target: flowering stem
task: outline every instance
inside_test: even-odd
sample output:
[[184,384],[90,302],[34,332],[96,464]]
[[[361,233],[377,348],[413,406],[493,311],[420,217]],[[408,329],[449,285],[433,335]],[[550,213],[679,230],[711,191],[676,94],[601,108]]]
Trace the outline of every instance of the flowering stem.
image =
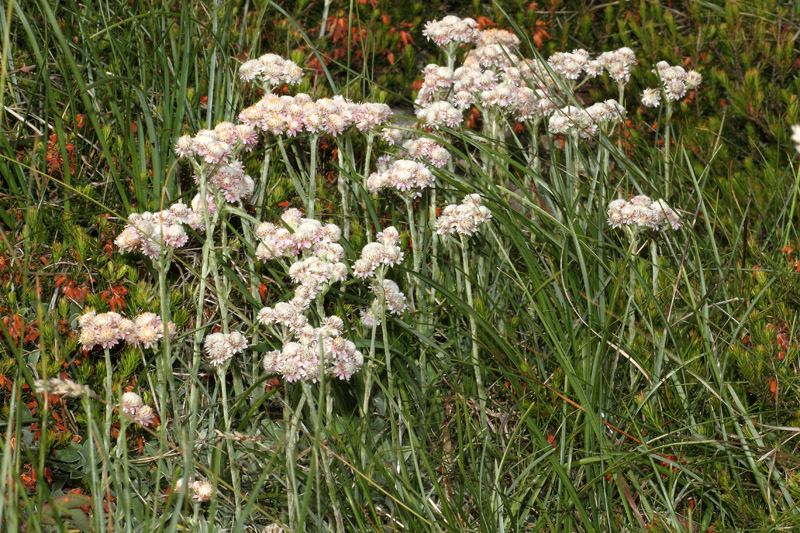
[[666,110],[665,123],[665,141],[663,155],[665,178],[665,198],[668,202],[670,197],[671,175],[671,159],[670,161],[671,129],[672,105],[669,97],[664,98]]
[[[367,135],[367,142],[363,173],[363,186],[365,191],[369,191],[368,182],[373,142],[374,138],[374,133],[370,130]],[[365,208],[365,229],[367,234],[370,239],[372,234],[370,220],[369,210]]]
[[627,336],[626,349],[629,351],[634,342],[635,318],[635,310],[634,306],[635,284],[636,281],[634,259],[638,243],[638,230],[634,228],[631,232],[631,243],[628,256],[629,262],[628,268],[629,272],[628,291],[629,296],[625,312],[625,320],[627,320]]
[[[333,484],[333,479],[330,470],[330,458],[328,453],[322,453],[322,457],[320,460],[320,443],[322,439],[322,424],[323,404],[317,411],[312,392],[309,385],[306,381],[302,381],[303,393],[306,397],[314,427],[314,446],[313,451],[315,462],[321,464],[325,479],[327,488],[330,494],[337,530],[340,533],[344,533],[344,528],[336,490]],[[324,382],[324,367],[320,367],[320,401],[324,398],[323,394]],[[322,345],[320,345],[320,350],[322,353]]]
[[[169,385],[169,389],[172,402],[173,415],[178,414],[178,405],[172,369],[172,364],[170,336],[168,326],[171,319],[170,310],[170,294],[167,287],[167,281],[166,277],[169,266],[169,258],[165,251],[165,247],[162,247],[162,254],[160,255],[158,267],[160,298],[160,307],[163,330],[162,345],[162,368],[160,374],[166,374],[166,379]],[[159,374],[159,383],[162,387],[161,410],[161,421],[163,425],[166,421],[166,413],[163,404],[166,400],[166,389],[163,385],[164,376]],[[172,422],[177,423],[177,418],[174,418]]]
[[[364,425],[364,442],[367,442],[367,438],[369,427],[369,407],[373,377],[372,370],[372,363],[375,359],[375,355],[377,328],[377,317],[373,316],[373,322],[371,330],[370,351],[368,360],[364,364],[363,369],[366,373],[364,395],[362,402],[362,414],[363,418],[366,422]],[[366,466],[366,446],[361,448],[361,460],[362,466]],[[378,269],[383,269],[386,267],[382,265]]]
[[[378,296],[379,302],[381,329],[385,360],[387,373],[388,393],[388,404],[391,406],[395,398],[391,353],[388,338],[388,330],[386,322],[386,298],[384,285],[385,275],[385,265],[378,270],[377,278],[379,285]],[[398,436],[398,429],[393,420],[390,423],[393,449],[398,453],[398,465],[397,472],[399,473],[400,469],[399,466],[401,454],[399,453]],[[398,418],[401,416],[398,411]]]
[[256,202],[256,219],[260,220],[263,213],[264,205],[266,197],[267,185],[271,155],[271,151],[267,151],[265,154],[265,158],[262,163],[259,182],[259,189]]
[[469,275],[467,273],[470,269],[468,245],[468,241],[463,234],[460,236],[462,252],[462,265],[464,272],[464,281],[468,304],[472,311],[470,314],[471,352],[471,361],[474,367],[476,382],[481,410],[481,423],[484,428],[487,424],[486,411],[487,394],[483,382],[481,368],[479,358],[479,349],[477,339],[477,326],[474,314],[475,310],[471,283]]
[[105,421],[105,429],[104,433],[106,441],[106,448],[110,450],[110,439],[113,407],[114,403],[112,389],[112,366],[109,347],[104,349],[106,372],[106,381],[105,385],[106,391],[105,400],[106,398]]
[[339,170],[338,175],[337,184],[340,195],[343,215],[343,234],[345,239],[349,242],[350,236],[349,202],[349,196],[343,171],[345,162],[342,143],[339,141],[337,152]]
[[[226,437],[225,441],[229,457],[228,461],[230,469],[237,517],[241,514],[240,489],[240,483],[232,441]],[[221,365],[217,367],[217,376],[221,387],[223,414],[225,433],[230,433],[231,426],[231,422],[228,403],[226,377],[224,369],[227,365]]]
[[[416,230],[412,205],[411,198],[403,194],[403,199],[407,210],[409,225],[409,230],[411,238],[413,263],[413,272],[418,274],[420,266],[420,245],[418,236]],[[408,273],[411,285],[415,288],[415,297],[416,303],[420,301],[419,287],[418,278]]]
[[318,135],[315,134],[310,137],[310,153],[309,182],[306,215],[307,218],[314,218],[316,189],[317,159],[317,149]]
[[286,388],[284,419],[291,413],[291,418],[289,419],[288,438],[285,451],[286,455],[286,468],[288,475],[289,489],[287,492],[287,503],[290,522],[294,522],[293,529],[300,527],[302,518],[298,504],[298,486],[296,476],[296,450],[299,420],[300,414],[306,400],[305,395],[302,395],[297,406],[294,410],[290,407],[289,394],[289,387]]
[[326,24],[329,12],[329,10],[332,0],[325,0],[323,9],[321,25],[320,29],[319,38],[324,38],[326,33]]
[[[431,234],[431,278],[435,281],[439,282],[439,275],[438,254],[439,236],[434,230]],[[436,187],[432,187],[430,195],[429,218],[427,225],[423,225],[420,227],[434,227],[437,219],[437,195]]]

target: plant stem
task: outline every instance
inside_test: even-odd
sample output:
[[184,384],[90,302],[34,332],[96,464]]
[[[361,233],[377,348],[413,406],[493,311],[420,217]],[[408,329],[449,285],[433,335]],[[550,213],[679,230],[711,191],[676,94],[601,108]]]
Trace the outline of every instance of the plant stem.
[[671,128],[672,106],[671,100],[667,97],[665,99],[664,97],[666,110],[665,123],[665,141],[663,154],[665,181],[665,200],[669,202],[671,183],[671,160],[670,156],[671,144]]
[[481,412],[481,423],[484,429],[487,425],[486,409],[487,395],[483,382],[479,356],[479,348],[477,340],[477,326],[474,314],[476,312],[474,304],[471,281],[468,272],[470,268],[468,242],[467,238],[463,235],[460,236],[462,252],[462,265],[464,272],[464,281],[468,304],[472,311],[469,316],[471,339],[471,361],[474,368]]
[[315,134],[310,137],[310,156],[309,177],[308,194],[306,210],[306,218],[314,218],[316,194],[317,152],[318,135]]

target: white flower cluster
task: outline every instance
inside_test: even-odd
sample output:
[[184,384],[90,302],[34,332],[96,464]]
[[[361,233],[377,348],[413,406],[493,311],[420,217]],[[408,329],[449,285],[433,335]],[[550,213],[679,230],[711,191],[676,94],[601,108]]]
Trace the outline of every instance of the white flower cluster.
[[279,223],[261,222],[256,229],[256,234],[260,240],[256,250],[256,257],[262,261],[265,261],[286,256],[296,256],[304,250],[308,250],[319,245],[318,252],[323,253],[328,250],[330,244],[337,243],[341,236],[341,231],[338,226],[331,224],[323,225],[315,219],[303,218],[301,212],[297,209],[292,208],[284,212]]
[[367,187],[370,193],[374,193],[383,188],[390,188],[413,197],[420,196],[422,189],[433,186],[435,178],[431,172],[424,164],[411,160],[400,159],[393,161],[389,167],[382,171],[372,173],[367,180]]
[[[197,480],[189,484],[189,488],[192,494],[192,499],[196,502],[200,503],[208,501],[212,498],[214,492],[213,489],[213,484],[206,480]],[[176,494],[183,490],[183,479],[178,479],[175,484],[173,490]]]
[[441,235],[446,235],[456,233],[462,235],[471,236],[478,228],[478,226],[489,220],[491,216],[490,210],[482,204],[481,197],[477,194],[470,194],[466,196],[461,204],[455,204],[447,205],[437,219],[436,223],[437,233]]
[[372,276],[380,265],[385,265],[390,267],[401,263],[404,255],[401,249],[397,244],[399,240],[399,232],[395,227],[391,226],[376,235],[376,241],[368,244],[362,249],[361,256],[353,265],[353,270],[354,276],[361,279],[365,279]]
[[239,72],[240,78],[247,82],[257,79],[266,87],[273,87],[285,83],[289,85],[294,85],[300,83],[303,74],[301,68],[292,61],[283,58],[275,54],[268,53],[259,57],[258,59],[250,60],[241,65]]
[[397,128],[384,128],[381,132],[381,136],[382,140],[392,146],[402,143],[405,136],[405,131]]
[[462,112],[447,101],[436,101],[427,106],[416,110],[416,117],[425,122],[429,125],[437,129],[444,127],[455,128],[459,126],[463,120]]
[[589,53],[583,49],[577,49],[572,52],[557,52],[550,56],[547,61],[553,71],[562,77],[569,80],[577,80],[583,74],[590,78],[598,76],[603,72],[603,64],[598,60],[592,60]]
[[360,131],[370,130],[388,122],[392,116],[391,108],[385,104],[375,103],[355,103],[337,95],[333,99],[325,98],[315,101],[307,94],[301,93],[294,96],[268,94],[252,106],[245,108],[239,115],[239,120],[244,124],[277,136],[284,135],[294,136],[300,133],[325,133],[336,136],[353,125]]
[[252,125],[246,124],[235,125],[229,122],[221,122],[213,130],[205,129],[198,131],[194,137],[185,134],[176,141],[175,152],[180,158],[199,157],[207,164],[216,164],[220,162],[228,162],[238,149],[250,150],[258,140],[257,134]]
[[[162,320],[157,314],[149,312],[141,313],[132,320],[123,317],[116,312],[98,313],[90,311],[80,316],[78,320],[80,329],[79,342],[85,350],[90,350],[97,346],[104,348],[110,348],[123,341],[136,346],[141,345],[145,348],[154,348],[165,333],[165,329]],[[169,321],[166,331],[172,338],[176,332],[176,325]]]
[[614,200],[608,206],[608,224],[616,229],[626,225],[638,225],[639,227],[660,230],[664,229],[670,225],[674,231],[682,227],[682,222],[676,212],[668,206],[663,199],[654,200],[644,195],[637,195],[628,202],[621,199]]
[[601,65],[605,68],[611,78],[623,85],[628,83],[630,79],[633,67],[637,62],[635,54],[633,50],[627,47],[623,47],[614,51],[601,53],[597,59]]
[[213,333],[206,336],[204,340],[204,349],[209,361],[212,366],[217,366],[221,365],[236,354],[241,353],[249,346],[246,338],[241,332],[233,331],[227,334],[221,333]]
[[307,255],[289,266],[289,274],[293,281],[299,284],[292,302],[299,309],[306,309],[312,300],[320,294],[325,292],[331,283],[344,280],[347,276],[347,266],[340,261],[344,255],[344,249],[338,242],[341,236],[341,229],[333,224],[323,225],[315,219],[302,218],[300,211],[296,209],[289,209],[282,216],[283,225],[262,222],[255,231],[261,241],[256,250],[256,256],[263,261],[286,256],[295,256],[303,252]]
[[656,64],[656,69],[652,72],[657,73],[662,83],[662,90],[650,88],[645,90],[642,97],[642,104],[647,107],[656,107],[660,105],[662,94],[671,101],[677,101],[684,97],[687,91],[695,89],[702,83],[702,75],[695,70],[687,71],[682,66],[671,66],[665,61],[661,61]]
[[797,151],[800,152],[800,125],[794,125],[791,127],[792,131],[791,140],[794,144]]
[[79,398],[85,395],[91,395],[91,389],[69,379],[56,378],[52,378],[46,381],[40,380],[34,380],[34,391],[38,394],[43,394],[45,393],[56,396],[62,396],[74,398]]
[[475,47],[469,51],[463,62],[463,66],[472,67],[503,69],[511,67],[518,63],[519,58],[515,53],[515,48],[498,43],[494,43]]
[[[339,260],[343,254],[343,248],[335,242],[324,246],[328,251],[320,251],[321,247],[319,242],[314,248],[315,255],[296,262],[289,268],[289,274],[293,281],[299,284],[292,301],[294,305],[301,309],[307,308],[312,300],[320,294],[325,292],[332,283],[345,280],[347,276],[347,266]],[[334,253],[333,249],[341,250]]]
[[415,101],[416,105],[422,107],[426,106],[437,100],[437,95],[444,95],[452,85],[454,74],[450,68],[433,64],[429,64],[423,70],[423,80],[422,85]]
[[[233,161],[216,168],[208,179],[209,184],[213,190],[219,190],[227,202],[232,203],[243,201],[251,196],[254,190],[254,182],[252,178],[245,173],[243,164],[239,161]],[[195,176],[195,180],[199,180],[199,176]]]
[[435,167],[441,168],[445,166],[450,159],[451,155],[447,149],[435,140],[429,137],[420,137],[415,139],[410,139],[403,144],[403,148],[408,154],[411,159],[425,161]]
[[144,427],[152,425],[155,421],[155,411],[149,406],[144,404],[142,398],[137,394],[133,392],[126,392],[122,394],[120,405],[123,413],[133,418],[135,422]]
[[[376,279],[371,284],[371,288],[374,294],[379,296],[382,290],[386,308],[389,312],[397,315],[403,313],[407,306],[406,298],[396,283],[386,278],[381,285]],[[360,318],[363,325],[368,328],[377,327],[381,322],[381,316],[378,297],[376,297],[369,308],[361,311]]]
[[439,46],[443,47],[455,43],[475,43],[480,37],[480,32],[477,21],[471,18],[467,18],[461,19],[455,16],[447,16],[440,20],[427,22],[423,30],[423,35]]
[[[115,242],[122,252],[137,251],[155,260],[165,251],[162,245],[172,248],[179,248],[184,246],[188,240],[188,236],[182,224],[186,224],[194,230],[201,232],[205,231],[202,200],[198,193],[191,201],[191,207],[179,202],[172,205],[168,209],[154,213],[148,212],[131,214],[128,218],[128,222],[121,233],[116,237]],[[213,194],[207,193],[206,200],[209,215],[213,215],[217,212]]]
[[514,50],[518,48],[520,41],[516,35],[506,30],[500,29],[487,29],[480,32],[480,35],[475,44],[479,47],[493,45],[501,45]]
[[261,324],[268,326],[279,325],[284,327],[281,337],[285,340],[281,350],[275,350],[266,354],[262,365],[268,374],[281,374],[287,382],[293,382],[301,379],[316,382],[320,378],[323,364],[326,372],[346,381],[363,366],[363,356],[356,348],[354,343],[342,337],[344,323],[338,316],[329,316],[324,318],[320,327],[316,328],[308,324],[300,310],[290,304],[278,304],[275,309],[263,308],[259,313],[258,319]]
[[589,138],[593,137],[597,134],[599,126],[610,123],[618,123],[624,121],[626,111],[615,99],[593,104],[585,109],[574,106],[567,106],[554,112],[550,117],[548,127],[553,134],[568,134],[574,137]]

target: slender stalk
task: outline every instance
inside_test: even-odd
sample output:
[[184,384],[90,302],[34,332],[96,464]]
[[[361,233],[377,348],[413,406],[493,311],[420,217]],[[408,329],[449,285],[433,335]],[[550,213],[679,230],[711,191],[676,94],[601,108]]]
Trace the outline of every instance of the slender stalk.
[[297,405],[293,410],[290,406],[289,393],[289,389],[287,386],[285,397],[284,419],[289,421],[288,434],[288,438],[285,449],[286,463],[286,469],[288,476],[289,489],[287,492],[287,501],[288,513],[292,530],[304,530],[304,526],[302,523],[301,510],[298,505],[299,498],[298,491],[298,485],[296,477],[297,465],[296,467],[297,445],[297,441],[299,426],[299,420],[301,412],[306,400],[305,395],[302,395]]
[[663,152],[665,191],[665,199],[669,202],[671,183],[671,159],[670,155],[671,145],[671,129],[672,105],[671,101],[667,96],[664,99],[666,108],[664,141],[665,141]]
[[486,408],[487,396],[483,381],[479,355],[479,348],[477,340],[477,324],[474,316],[475,308],[471,282],[468,273],[470,269],[468,241],[463,234],[460,236],[462,252],[462,265],[464,272],[464,281],[468,304],[472,311],[469,316],[471,339],[471,362],[474,368],[481,412],[481,423],[483,427],[487,426]]
[[[367,184],[369,176],[370,167],[373,144],[374,137],[374,133],[370,130],[367,135],[367,142],[366,151],[362,176],[363,176],[363,186],[365,191],[369,191]],[[365,230],[370,241],[372,237],[372,230],[369,212],[369,210],[365,208]]]
[[[225,439],[227,449],[229,457],[229,462],[234,495],[235,509],[235,516],[238,518],[241,513],[241,491],[239,475],[232,441],[229,439]],[[231,422],[228,401],[226,377],[224,369],[227,365],[220,365],[217,369],[217,375],[221,388],[222,399],[223,417],[225,433],[230,433],[231,427]]]
[[316,194],[317,155],[317,151],[318,135],[311,135],[310,142],[310,157],[311,159],[309,169],[309,180],[306,213],[306,218],[314,218]]
[[345,240],[349,241],[350,237],[350,225],[349,202],[349,194],[347,188],[347,184],[343,170],[344,168],[345,162],[342,143],[339,141],[337,152],[338,164],[339,170],[338,174],[337,185],[341,198],[341,202],[343,217],[343,233]]
[[[420,271],[420,265],[421,261],[420,252],[420,237],[418,236],[415,224],[412,201],[409,196],[403,195],[402,197],[405,204],[408,217],[410,237],[411,237],[413,264],[412,272],[417,273]],[[420,287],[418,278],[409,272],[408,275],[409,283],[414,289],[415,296],[414,303],[417,304],[421,301]]]

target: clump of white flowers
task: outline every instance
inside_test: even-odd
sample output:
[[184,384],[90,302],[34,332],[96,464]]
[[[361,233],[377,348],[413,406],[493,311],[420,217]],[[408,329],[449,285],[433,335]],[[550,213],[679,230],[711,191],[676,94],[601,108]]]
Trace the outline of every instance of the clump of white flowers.
[[384,188],[390,188],[410,197],[420,196],[422,189],[434,186],[434,176],[424,164],[411,160],[394,160],[389,167],[382,171],[372,173],[366,182],[369,192],[374,193]]
[[34,391],[38,394],[47,394],[57,396],[63,396],[73,398],[79,398],[85,396],[90,396],[94,393],[87,387],[69,379],[61,378],[52,378],[46,381],[44,380],[34,380]]
[[268,53],[256,59],[247,61],[240,67],[239,72],[240,78],[248,82],[254,80],[258,80],[266,87],[273,87],[285,83],[289,85],[297,85],[302,79],[302,70],[297,64],[290,60],[285,59],[275,54]]
[[554,72],[568,80],[577,80],[583,73],[589,77],[597,77],[602,71],[602,64],[592,62],[589,53],[583,49],[577,49],[572,52],[556,52],[548,58],[548,63]]
[[601,65],[605,68],[611,78],[623,85],[627,84],[630,79],[633,67],[636,63],[636,57],[634,51],[627,47],[623,47],[614,51],[601,53],[597,59]]
[[618,123],[623,121],[625,117],[625,110],[616,100],[608,100],[604,102],[598,102],[585,109],[575,106],[565,106],[564,108],[555,110],[549,119],[549,127],[551,132],[555,134],[568,134],[574,137],[589,138],[593,137],[597,134],[599,126],[611,123]]
[[683,224],[678,215],[663,199],[654,200],[644,195],[637,195],[629,201],[618,199],[611,202],[608,208],[608,224],[615,228],[634,225],[643,228],[662,230],[669,226],[674,230],[679,229]]
[[416,110],[416,117],[425,122],[429,125],[437,129],[444,127],[455,128],[459,126],[463,120],[462,112],[447,101],[436,101],[427,106]]
[[384,103],[355,103],[337,95],[333,98],[325,98],[314,101],[309,95],[302,93],[292,96],[285,95],[281,96],[269,93],[263,96],[261,100],[241,111],[239,115],[239,120],[250,127],[278,136],[284,135],[293,136],[302,133],[317,134],[326,133],[333,136],[339,135],[351,126],[361,131],[372,130],[390,121],[392,117],[392,109]]
[[671,66],[665,61],[661,61],[656,64],[656,68],[653,72],[658,74],[663,87],[659,89],[650,88],[645,90],[642,97],[642,104],[647,107],[656,107],[660,105],[662,96],[672,101],[677,101],[684,97],[687,91],[695,89],[702,83],[702,75],[695,70],[687,71],[682,66]]
[[155,412],[150,406],[145,405],[141,397],[137,394],[133,392],[125,392],[122,396],[120,404],[123,413],[132,418],[138,424],[144,427],[152,425],[155,421]]
[[794,144],[797,151],[800,152],[800,125],[794,125],[791,127],[792,133],[791,140]]
[[122,252],[136,251],[156,260],[170,248],[182,248],[189,239],[183,224],[196,224],[201,220],[196,216],[191,216],[193,212],[180,202],[169,209],[154,213],[149,212],[139,213],[132,213],[128,218],[128,223],[120,234],[116,237],[115,242]]
[[[396,266],[403,260],[403,253],[398,244],[400,236],[398,230],[392,225],[377,234],[375,242],[369,243],[362,249],[361,257],[353,265],[354,276],[363,279],[375,276],[379,268]],[[387,310],[395,314],[402,313],[406,308],[406,298],[395,282],[383,278],[384,273],[382,269],[378,274],[379,279],[372,282],[371,288],[376,297],[369,308],[361,312],[362,323],[367,327],[372,327],[380,324],[380,303],[379,298],[382,293]]]
[[281,374],[288,383],[302,379],[314,382],[318,381],[324,368],[325,372],[342,380],[347,380],[363,366],[363,355],[355,347],[354,343],[342,337],[344,324],[341,318],[337,316],[324,317],[321,326],[316,328],[308,324],[306,318],[299,309],[290,304],[282,303],[273,308],[265,307],[259,313],[258,322],[269,327],[280,326],[280,330],[274,333],[284,341],[282,349],[269,352],[264,357],[263,366],[268,374]]
[[235,355],[242,352],[249,346],[245,336],[241,332],[233,331],[227,334],[221,333],[213,333],[206,336],[204,340],[204,349],[209,361],[212,366],[219,366]]
[[198,480],[191,483],[190,488],[192,492],[192,498],[194,501],[202,503],[210,500],[213,495],[213,484],[206,480]]
[[446,235],[456,233],[461,235],[470,236],[477,230],[479,226],[487,221],[491,218],[491,213],[489,209],[483,205],[481,197],[477,194],[470,194],[466,196],[461,204],[452,204],[445,207],[436,221],[437,234]]
[[292,208],[285,211],[278,223],[263,222],[256,227],[256,234],[260,240],[256,250],[256,257],[262,261],[288,256],[295,256],[314,247],[320,252],[333,250],[338,253],[341,245],[331,246],[341,238],[341,231],[339,227],[333,224],[322,225],[318,220],[301,217],[302,213],[297,209]]
[[175,147],[176,154],[181,158],[199,157],[202,161],[208,164],[216,164],[220,162],[228,162],[238,149],[251,150],[258,140],[256,132],[252,126],[247,124],[235,125],[229,122],[221,122],[213,130],[205,129],[198,131],[194,138],[186,134],[177,140]]
[[[386,310],[395,315],[403,313],[407,307],[407,301],[405,296],[397,284],[393,281],[385,278],[381,284],[378,280],[373,280],[370,286],[374,294],[378,295],[383,294]],[[360,316],[362,324],[368,328],[380,325],[381,319],[380,300],[376,297],[369,308],[362,311]]]
[[435,167],[444,167],[451,158],[449,151],[436,141],[429,137],[418,137],[420,138],[411,139],[402,144],[403,148],[412,159],[425,161]]
[[423,30],[423,35],[436,44],[442,47],[453,44],[472,43],[476,42],[480,37],[481,33],[478,27],[478,22],[471,18],[466,18],[462,19],[455,16],[447,16],[440,20],[427,22]]
[[173,336],[176,332],[175,323],[169,322],[165,331],[164,325],[161,319],[157,314],[150,312],[141,313],[132,320],[123,317],[115,312],[102,313],[98,314],[94,311],[89,311],[78,319],[80,330],[79,342],[85,350],[90,350],[97,346],[108,349],[123,341],[136,346],[141,345],[145,348],[156,348],[159,340],[166,334]]
[[353,270],[354,276],[363,279],[373,276],[377,268],[383,264],[390,267],[399,264],[402,260],[404,254],[397,244],[399,240],[399,232],[395,227],[391,226],[376,235],[376,241],[368,244],[362,249],[361,256],[353,265]]

